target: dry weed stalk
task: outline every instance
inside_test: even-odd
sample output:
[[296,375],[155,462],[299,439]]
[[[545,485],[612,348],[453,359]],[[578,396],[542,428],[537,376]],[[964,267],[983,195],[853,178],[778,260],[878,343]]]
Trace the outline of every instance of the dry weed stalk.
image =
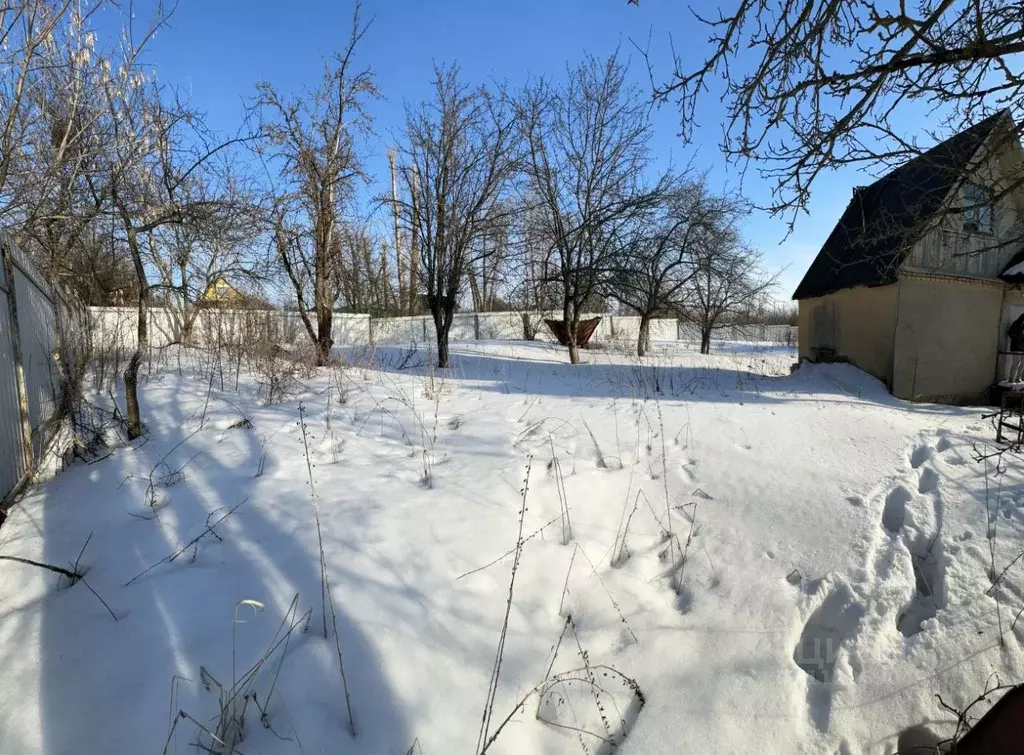
[[313,465],[309,448],[304,405],[299,403],[299,420],[310,489],[310,499],[314,514],[317,533],[321,575],[321,587],[323,630],[324,638],[328,639],[327,614],[328,605],[330,609],[340,673],[342,679],[350,734],[355,738],[356,732],[351,704],[351,699],[346,676],[339,634],[337,628],[336,613],[330,589],[323,539],[321,521],[314,476],[312,471]]

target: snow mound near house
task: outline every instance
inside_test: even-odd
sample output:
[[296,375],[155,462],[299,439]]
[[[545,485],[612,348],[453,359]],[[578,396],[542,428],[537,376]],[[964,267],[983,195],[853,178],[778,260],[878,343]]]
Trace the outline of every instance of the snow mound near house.
[[[790,376],[793,350],[719,343],[711,356],[668,342],[642,361],[611,351],[586,353],[586,365],[570,366],[562,350],[547,343],[457,343],[450,370],[433,369],[429,350],[400,347],[345,350],[342,367],[299,378],[287,400],[266,405],[268,385],[259,375],[210,379],[208,358],[154,371],[142,390],[149,435],[32,489],[0,530],[0,553],[81,570],[86,582],[70,585],[38,567],[4,560],[0,599],[0,685],[11,693],[0,711],[0,753],[191,752],[229,730],[243,753],[370,753],[475,751],[500,637],[504,647],[487,737],[490,753],[894,752],[900,732],[925,722],[942,735],[954,724],[934,696],[961,707],[980,694],[994,673],[1004,682],[1021,682],[1024,580],[1018,564],[989,595],[991,566],[1003,570],[1024,547],[1024,463],[1006,457],[1000,476],[973,456],[992,444],[993,432],[976,409],[904,404],[849,365],[805,365]],[[321,598],[322,576],[311,477],[335,612]],[[502,632],[514,563],[516,568],[506,631]],[[521,517],[524,546],[514,558]],[[240,725],[222,727],[224,711]]]
[[805,379],[812,385],[820,386],[824,384],[831,384],[843,392],[860,397],[871,398],[880,401],[892,400],[883,382],[850,364],[844,363],[814,363],[802,362],[795,374],[796,379]]

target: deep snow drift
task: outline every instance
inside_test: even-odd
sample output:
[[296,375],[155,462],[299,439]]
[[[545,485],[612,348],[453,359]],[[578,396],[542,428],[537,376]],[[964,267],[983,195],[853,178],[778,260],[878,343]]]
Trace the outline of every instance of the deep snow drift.
[[[1024,566],[1012,567],[991,596],[988,571],[1004,569],[1024,547],[1024,463],[1007,458],[1001,473],[971,457],[995,436],[980,410],[903,404],[858,371],[841,365],[804,367],[791,376],[792,350],[725,343],[709,358],[678,344],[660,344],[658,355],[641,361],[611,351],[586,353],[587,365],[569,366],[564,351],[548,344],[456,344],[452,370],[430,370],[427,354],[397,347],[345,352],[343,369],[326,369],[283,386],[289,395],[267,406],[268,383],[256,376],[214,378],[187,357],[153,370],[142,395],[149,435],[91,464],[78,464],[28,492],[0,531],[0,553],[69,568],[79,557],[86,584],[69,585],[52,572],[9,561],[0,562],[0,752],[185,753],[224,730],[217,716],[245,712],[238,753],[469,753],[476,747],[515,564],[515,582],[489,731],[491,753],[619,753],[894,752],[900,731],[923,722],[947,736],[953,722],[934,697],[962,707],[994,682],[1022,681]],[[334,614],[322,598],[316,510],[319,514]],[[356,733],[351,737],[333,625],[337,626]],[[530,469],[519,558],[515,552],[527,465]],[[234,679],[246,694],[223,704]]]

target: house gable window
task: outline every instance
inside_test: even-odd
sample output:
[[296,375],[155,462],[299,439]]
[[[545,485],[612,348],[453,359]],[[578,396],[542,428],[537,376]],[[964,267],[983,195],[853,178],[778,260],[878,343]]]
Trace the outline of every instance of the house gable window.
[[218,282],[216,285],[216,293],[219,298],[225,298],[228,294],[228,285],[223,282]]
[[995,226],[994,217],[994,199],[993,192],[986,187],[967,182],[964,186],[964,231],[990,235],[994,233]]

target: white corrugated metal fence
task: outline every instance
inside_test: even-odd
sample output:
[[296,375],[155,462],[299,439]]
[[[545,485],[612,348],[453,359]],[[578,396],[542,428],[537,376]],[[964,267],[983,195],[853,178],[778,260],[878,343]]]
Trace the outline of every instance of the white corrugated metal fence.
[[22,487],[49,448],[57,430],[50,421],[61,399],[62,386],[59,370],[54,358],[59,345],[62,325],[73,319],[71,306],[48,285],[5,233],[0,232],[0,311],[0,501],[5,501]]

